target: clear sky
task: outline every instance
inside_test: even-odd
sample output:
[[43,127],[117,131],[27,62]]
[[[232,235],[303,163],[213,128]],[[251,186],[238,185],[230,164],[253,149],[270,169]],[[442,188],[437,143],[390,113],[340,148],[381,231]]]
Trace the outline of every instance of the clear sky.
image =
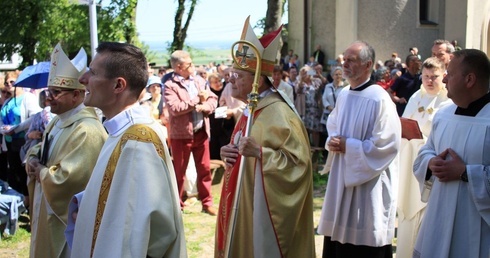
[[[248,15],[251,15],[251,23],[253,27],[261,18],[265,17],[267,9],[267,0],[198,0],[187,34],[186,42],[201,41],[215,41],[219,40],[228,41],[239,40],[244,21]],[[174,22],[174,18],[177,7],[177,0],[139,0],[138,3],[136,22],[140,40],[145,41],[172,41],[173,37]],[[255,32],[260,35],[260,30]]]

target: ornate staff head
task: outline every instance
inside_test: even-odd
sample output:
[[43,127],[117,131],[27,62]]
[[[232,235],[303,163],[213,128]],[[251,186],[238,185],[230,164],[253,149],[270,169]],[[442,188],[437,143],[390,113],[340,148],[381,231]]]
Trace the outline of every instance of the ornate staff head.
[[[254,32],[249,22],[250,16],[245,21],[240,40],[233,44],[232,49],[232,56],[234,61],[233,65],[235,69],[239,69],[251,72],[257,72],[257,66],[261,66],[258,72],[262,75],[271,76],[273,72],[274,66],[277,62],[278,50],[280,46],[280,34],[282,29],[282,25],[276,30],[263,36],[259,39]],[[234,49],[236,45],[238,45],[238,50]]]
[[[282,26],[275,31],[265,35],[259,39],[254,32],[249,22],[250,16],[245,21],[241,37],[241,39],[233,44],[231,49],[233,61],[233,68],[251,72],[255,74],[252,92],[249,96],[249,102],[257,101],[252,98],[257,97],[258,85],[260,75],[271,76],[274,70],[274,66],[277,62],[277,55],[280,44],[280,35],[282,28]],[[234,48],[238,45],[237,49]]]

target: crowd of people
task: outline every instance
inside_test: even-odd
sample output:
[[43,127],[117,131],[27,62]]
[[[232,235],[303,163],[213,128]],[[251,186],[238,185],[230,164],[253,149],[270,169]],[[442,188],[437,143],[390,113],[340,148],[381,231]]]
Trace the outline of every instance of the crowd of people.
[[[483,51],[471,49],[457,50],[448,40],[435,40],[431,50],[432,56],[422,60],[416,47],[410,48],[404,63],[396,52],[386,61],[376,61],[375,49],[365,41],[352,42],[330,67],[324,67],[326,58],[319,44],[304,66],[291,49],[278,65],[273,65],[278,48],[281,28],[260,39],[255,36],[247,18],[241,40],[261,43],[262,70],[255,70],[259,61],[248,48],[239,44],[235,63],[195,67],[189,52],[177,50],[170,57],[171,69],[160,69],[155,76],[142,51],[126,43],[102,42],[97,49],[97,54],[87,68],[87,56],[83,49],[70,61],[59,43],[53,50],[47,88],[40,90],[31,90],[15,84],[19,72],[6,73],[1,91],[0,125],[1,129],[0,178],[20,193],[31,218],[31,257],[187,257],[182,216],[193,188],[202,206],[202,213],[217,217],[215,257],[315,257],[311,149],[325,146],[329,176],[317,233],[324,236],[322,257],[393,257],[393,237],[398,237],[396,257],[487,257],[490,253],[490,226],[489,161],[490,141],[489,93],[490,63]],[[214,204],[211,189],[211,160],[221,160],[225,167],[219,206]],[[421,137],[401,138],[409,128],[406,120],[417,121]],[[259,86],[250,98],[253,83]],[[394,221],[398,215],[398,232]]]

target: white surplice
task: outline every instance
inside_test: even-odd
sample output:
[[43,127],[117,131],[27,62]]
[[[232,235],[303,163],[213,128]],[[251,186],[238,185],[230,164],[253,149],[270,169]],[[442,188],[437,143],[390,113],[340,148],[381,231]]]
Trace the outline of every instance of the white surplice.
[[431,190],[426,210],[416,243],[413,257],[429,257],[433,258],[444,257],[489,257],[490,253],[490,104],[488,104],[474,117],[455,115],[456,106],[452,104],[439,110],[434,119],[431,134],[426,144],[422,147],[414,164],[414,172],[422,190],[424,186],[425,177],[430,159],[434,157],[448,148],[452,149],[456,152],[466,165],[469,182],[458,180],[447,182],[439,182],[436,178]]
[[419,125],[421,131],[425,138],[429,136],[431,130],[432,122],[434,116],[438,110],[444,106],[452,103],[452,100],[448,99],[447,94],[447,90],[445,89],[440,90],[438,94],[433,95],[428,93],[422,86],[421,89],[416,92],[411,96],[403,113],[402,117],[409,118],[417,121]]
[[[164,257],[187,257],[185,243],[183,225],[180,209],[175,176],[168,150],[165,146],[166,161],[161,159],[152,143],[128,140],[121,150],[121,154],[115,171],[94,249],[93,257]],[[85,191],[80,205],[75,228],[71,257],[90,257],[94,227],[100,189],[105,170],[109,159],[116,145],[128,127],[134,124],[145,124],[151,127],[158,135],[162,142],[166,146],[161,127],[150,117],[146,109],[136,104],[103,124],[109,132],[109,137],[103,147],[95,168]]]
[[361,91],[351,90],[347,87],[343,89],[339,95],[335,109],[330,113],[327,123],[329,138],[338,135],[346,137],[346,150],[344,154],[336,153],[329,153],[333,158],[319,225],[318,232],[323,235],[330,236],[332,241],[376,247],[391,244],[394,235],[396,207],[398,156],[401,138],[401,129],[400,122],[395,106],[387,92],[378,85],[372,85]]

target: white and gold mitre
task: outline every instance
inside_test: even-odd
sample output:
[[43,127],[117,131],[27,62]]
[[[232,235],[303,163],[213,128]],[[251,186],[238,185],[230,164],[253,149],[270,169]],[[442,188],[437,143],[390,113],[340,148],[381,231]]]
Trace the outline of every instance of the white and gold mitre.
[[86,86],[80,84],[78,80],[80,76],[86,72],[87,68],[87,55],[84,49],[82,47],[76,57],[72,60],[70,60],[61,47],[59,42],[55,47],[52,53],[51,58],[51,66],[49,74],[48,85],[49,86],[72,89],[80,89],[84,90]]
[[[280,46],[280,39],[282,28],[282,24],[278,29],[263,36],[259,39],[254,32],[249,22],[250,16],[245,21],[240,40],[248,41],[256,47],[262,58],[261,71],[261,75],[271,76],[274,70],[274,66],[277,62],[278,50]],[[241,69],[255,73],[257,63],[257,59],[252,49],[249,48],[245,45],[239,43],[236,58],[241,64],[246,64],[244,68],[234,64],[234,69]]]

